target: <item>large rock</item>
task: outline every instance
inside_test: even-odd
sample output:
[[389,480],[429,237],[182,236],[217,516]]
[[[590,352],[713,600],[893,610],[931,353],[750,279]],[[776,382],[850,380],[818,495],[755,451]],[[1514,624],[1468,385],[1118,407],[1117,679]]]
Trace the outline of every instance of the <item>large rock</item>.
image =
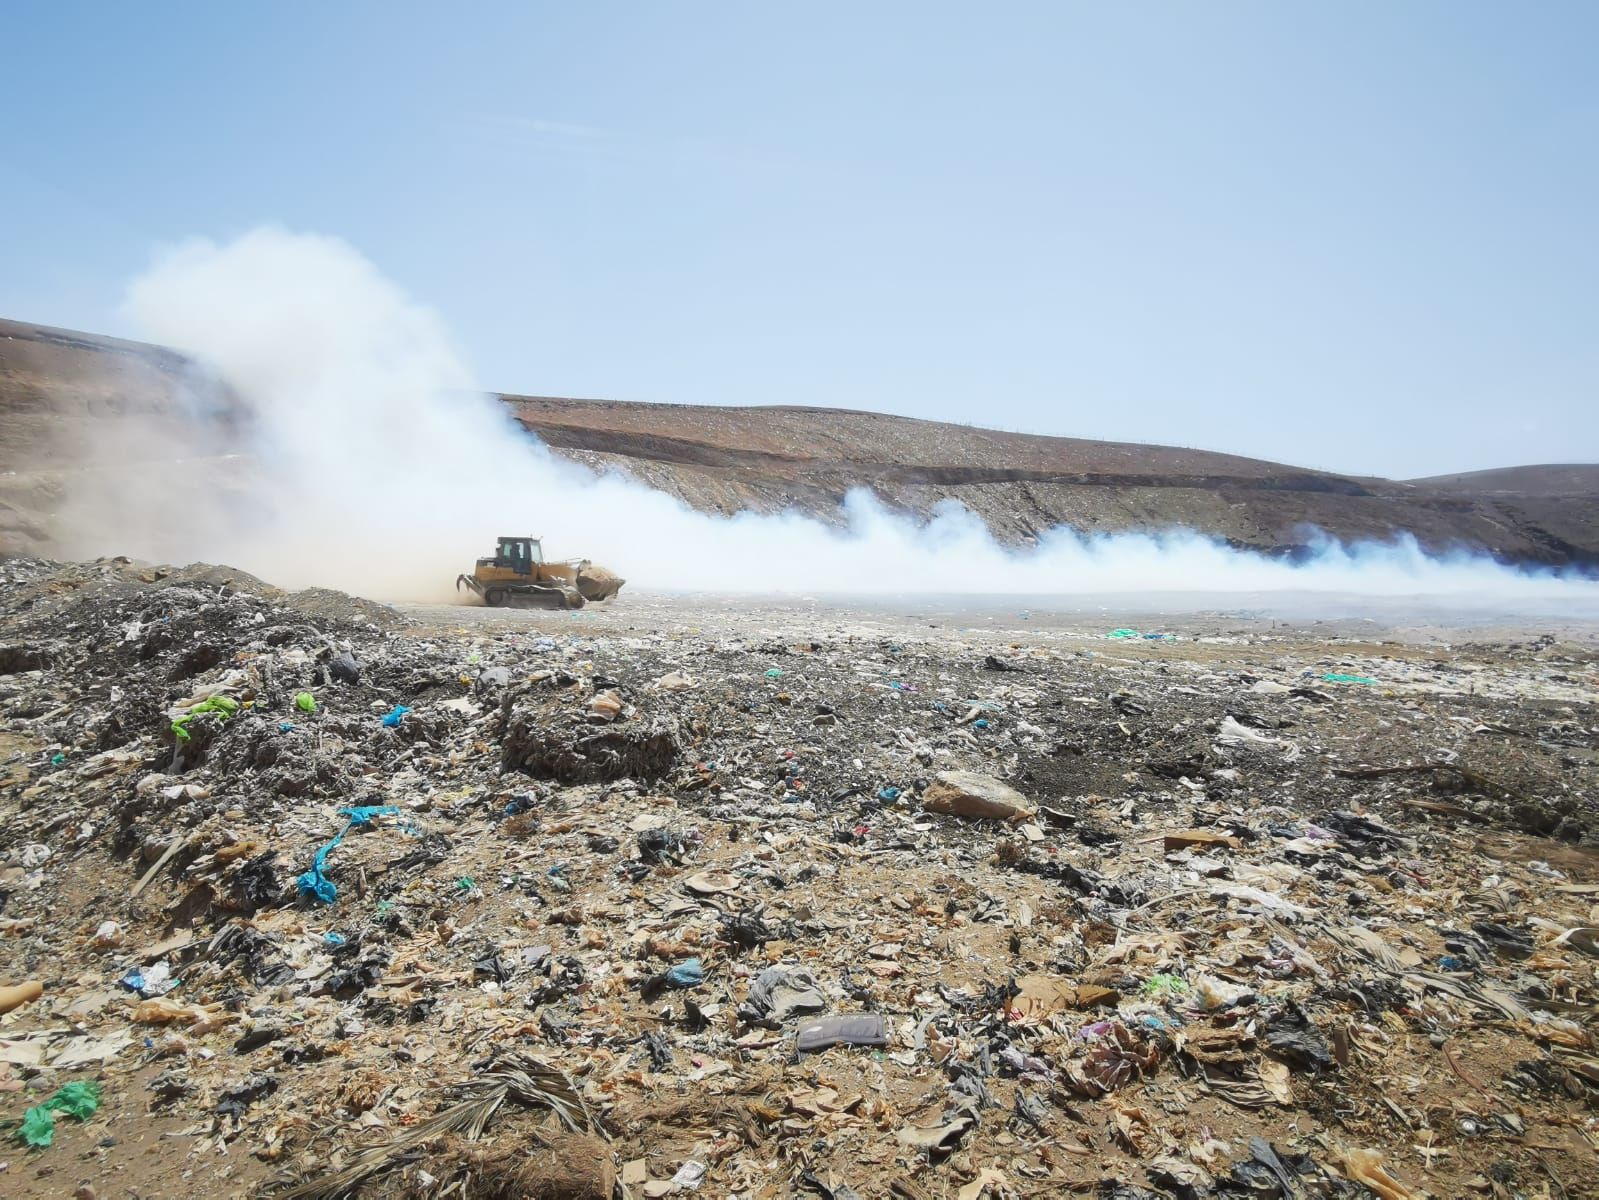
[[939,773],[923,793],[923,808],[929,811],[976,819],[993,819],[1015,821],[1035,815],[1038,807],[1016,790],[997,780],[974,772],[950,771]]

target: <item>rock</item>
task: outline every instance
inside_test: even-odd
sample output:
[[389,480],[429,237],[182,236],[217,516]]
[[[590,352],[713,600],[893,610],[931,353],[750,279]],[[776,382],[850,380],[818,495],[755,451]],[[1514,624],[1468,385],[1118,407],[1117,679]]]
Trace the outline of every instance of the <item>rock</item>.
[[1013,821],[1034,816],[1038,807],[1016,790],[997,780],[974,772],[949,771],[939,773],[923,793],[923,806],[925,810],[975,819],[993,819]]

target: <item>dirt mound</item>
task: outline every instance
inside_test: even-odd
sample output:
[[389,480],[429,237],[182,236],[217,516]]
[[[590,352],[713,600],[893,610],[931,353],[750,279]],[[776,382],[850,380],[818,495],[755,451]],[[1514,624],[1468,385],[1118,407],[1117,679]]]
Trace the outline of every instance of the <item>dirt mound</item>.
[[583,704],[577,679],[557,672],[545,679],[508,692],[502,702],[502,767],[566,784],[614,782],[625,778],[654,782],[678,766],[683,743],[679,720],[674,715],[643,713],[612,691],[602,692]]

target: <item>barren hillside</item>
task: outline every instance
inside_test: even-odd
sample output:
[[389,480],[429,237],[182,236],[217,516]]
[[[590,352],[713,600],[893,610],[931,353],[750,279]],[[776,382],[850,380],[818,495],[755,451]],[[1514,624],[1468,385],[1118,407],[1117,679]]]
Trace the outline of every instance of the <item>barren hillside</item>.
[[1018,434],[870,413],[818,408],[766,407],[721,408],[506,396],[520,422],[553,447],[594,466],[619,468],[708,511],[777,510],[794,505],[834,519],[848,490],[866,486],[892,506],[926,517],[941,500],[954,498],[983,517],[999,537],[1023,542],[1058,524],[1089,532],[1189,527],[1267,552],[1292,553],[1312,525],[1346,540],[1412,534],[1431,549],[1467,544],[1518,562],[1599,562],[1599,467],[1522,468],[1490,473],[1477,490],[1466,476],[1405,482],[1344,476],[1231,455],[1181,448]]
[[[616,468],[707,511],[804,509],[828,520],[840,520],[839,506],[850,488],[868,487],[893,508],[924,517],[942,500],[954,498],[981,516],[999,538],[1021,543],[1058,524],[1095,533],[1187,527],[1270,553],[1293,553],[1313,526],[1345,540],[1412,534],[1430,549],[1465,544],[1517,562],[1599,564],[1599,467],[1528,467],[1404,482],[1349,477],[1224,454],[1179,448],[1024,435],[877,414],[818,408],[657,405],[505,395],[519,422],[561,453],[597,468]],[[164,348],[0,320],[0,552],[36,546],[82,463],[72,448],[103,414],[129,410],[176,410],[180,389],[196,390],[214,411],[227,411],[186,359]]]
[[1599,464],[1551,464],[1547,465],[1502,468],[1416,479],[1408,482],[1435,490],[1485,495],[1514,494],[1528,496],[1592,496],[1599,493]]

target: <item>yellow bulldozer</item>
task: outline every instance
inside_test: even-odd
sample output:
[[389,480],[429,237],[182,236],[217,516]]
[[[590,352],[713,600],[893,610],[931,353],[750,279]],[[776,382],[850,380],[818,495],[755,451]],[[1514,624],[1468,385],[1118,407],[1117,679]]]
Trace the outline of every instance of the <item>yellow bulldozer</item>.
[[467,590],[481,597],[487,606],[498,607],[520,600],[551,606],[575,609],[583,607],[587,602],[608,600],[618,593],[625,580],[585,559],[545,561],[540,538],[521,536],[503,536],[497,539],[496,554],[477,559],[473,575],[458,575],[456,582],[457,591]]

